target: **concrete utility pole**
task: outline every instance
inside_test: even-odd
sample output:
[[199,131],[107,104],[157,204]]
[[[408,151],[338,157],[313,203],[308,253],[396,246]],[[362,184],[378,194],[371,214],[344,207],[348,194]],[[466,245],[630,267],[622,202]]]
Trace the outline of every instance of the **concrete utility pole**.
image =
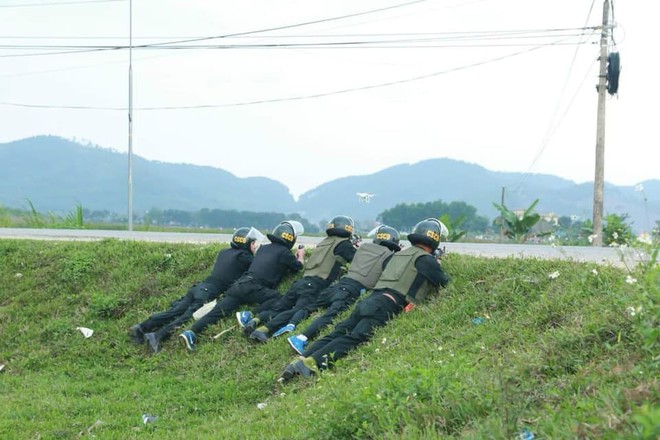
[[[500,214],[500,222],[499,239],[499,243],[503,243],[503,217],[501,213]],[[501,192],[501,206],[504,207],[505,195],[505,188],[503,185]]]
[[609,35],[610,37],[609,16],[610,0],[604,0],[603,9],[602,27],[600,45],[598,96],[597,130],[596,149],[594,190],[593,213],[593,233],[595,236],[592,242],[592,246],[603,246],[602,230],[603,222],[604,176],[604,145],[605,141],[606,101],[607,88],[606,81]]
[[132,115],[133,90],[132,75],[132,0],[129,0],[129,66],[128,105],[129,109],[128,118],[128,179],[127,183],[128,191],[128,230],[133,231],[133,211],[132,188],[132,124],[133,120]]

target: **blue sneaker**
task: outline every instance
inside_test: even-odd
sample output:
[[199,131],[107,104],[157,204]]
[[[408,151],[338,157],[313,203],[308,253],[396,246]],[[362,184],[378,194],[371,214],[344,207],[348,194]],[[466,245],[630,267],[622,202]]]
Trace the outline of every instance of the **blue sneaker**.
[[194,351],[196,347],[196,336],[194,332],[190,330],[186,330],[179,335],[183,343],[189,351]]
[[293,324],[288,324],[275,332],[274,332],[272,336],[275,337],[279,336],[286,333],[294,331],[296,326]]
[[290,336],[287,340],[290,346],[300,355],[303,353],[308,342],[306,339],[304,339],[300,336],[293,335],[295,336]]
[[253,317],[252,313],[249,311],[238,311],[240,312],[236,312],[236,316],[238,323],[241,328],[245,327],[245,326]]

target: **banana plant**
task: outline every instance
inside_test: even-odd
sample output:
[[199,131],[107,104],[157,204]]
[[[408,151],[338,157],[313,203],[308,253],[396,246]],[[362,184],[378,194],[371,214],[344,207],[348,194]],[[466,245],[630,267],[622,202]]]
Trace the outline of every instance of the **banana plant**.
[[461,239],[461,238],[468,232],[459,228],[464,223],[466,216],[462,215],[455,219],[453,219],[446,213],[439,217],[439,220],[448,228],[449,232],[449,236],[444,241],[451,242],[455,242]]
[[504,234],[509,238],[513,240],[517,243],[523,243],[532,236],[531,230],[541,219],[540,214],[533,212],[540,199],[536,199],[524,212],[520,217],[503,205],[492,203],[501,214],[499,218],[495,220],[495,223],[502,226]]

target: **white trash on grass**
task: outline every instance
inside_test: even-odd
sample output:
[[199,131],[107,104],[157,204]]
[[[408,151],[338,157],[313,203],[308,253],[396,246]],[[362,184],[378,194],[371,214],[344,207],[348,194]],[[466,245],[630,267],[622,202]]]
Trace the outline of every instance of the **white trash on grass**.
[[93,335],[94,331],[94,330],[84,327],[76,327],[76,330],[78,330],[83,334],[85,338],[89,338]]
[[147,424],[155,422],[158,418],[157,416],[154,416],[146,413],[142,415],[142,419],[144,424],[147,425]]

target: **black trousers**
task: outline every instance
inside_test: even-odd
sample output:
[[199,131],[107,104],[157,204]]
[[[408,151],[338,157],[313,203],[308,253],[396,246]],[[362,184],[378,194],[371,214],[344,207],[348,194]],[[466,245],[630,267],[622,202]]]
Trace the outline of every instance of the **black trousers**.
[[288,323],[297,324],[307,317],[312,306],[316,302],[317,296],[321,290],[325,287],[326,283],[323,279],[316,277],[303,277],[295,282],[281,299],[274,304],[270,310],[261,310],[257,315],[260,321],[260,325],[265,325],[271,334],[272,333]]
[[313,343],[303,354],[304,357],[312,357],[320,369],[328,368],[337,360],[344,357],[351,350],[360,344],[368,341],[372,336],[375,329],[382,326],[403,311],[404,304],[392,300],[381,291],[376,291],[357,304],[354,310],[348,318],[336,325],[334,330],[329,334]]
[[358,285],[347,285],[340,282],[324,290],[319,296],[315,305],[316,309],[326,309],[324,313],[307,326],[307,328],[302,332],[309,340],[313,339],[326,327],[330,325],[338,315],[349,308],[359,297],[365,290]]
[[264,286],[254,279],[246,277],[240,277],[227,291],[222,299],[218,301],[213,309],[207,314],[192,325],[191,330],[197,334],[202,332],[210,325],[214,324],[224,317],[237,310],[242,304],[261,304],[268,301],[276,300],[281,295],[278,290]]
[[201,283],[191,286],[185,296],[175,302],[169,310],[154,314],[148,319],[140,324],[144,332],[155,332],[158,339],[161,340],[166,339],[171,336],[175,329],[184,325],[191,319],[195,311],[202,307],[209,299],[215,288],[213,285],[206,283]]

